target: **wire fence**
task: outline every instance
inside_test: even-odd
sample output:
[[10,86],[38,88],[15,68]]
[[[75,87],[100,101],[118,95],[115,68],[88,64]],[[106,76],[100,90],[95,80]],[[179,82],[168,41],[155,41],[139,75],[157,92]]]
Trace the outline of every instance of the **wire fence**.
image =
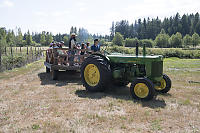
[[33,62],[42,58],[43,58],[43,51],[44,49],[40,47],[3,47],[5,48],[1,48],[0,53],[0,71],[11,70],[11,69],[21,67],[29,63]]

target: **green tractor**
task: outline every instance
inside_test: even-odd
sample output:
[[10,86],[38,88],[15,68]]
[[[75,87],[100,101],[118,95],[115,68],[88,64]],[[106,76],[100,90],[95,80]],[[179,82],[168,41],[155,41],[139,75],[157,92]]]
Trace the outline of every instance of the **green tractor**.
[[163,56],[159,55],[155,56],[146,56],[145,45],[143,47],[143,55],[141,56],[138,55],[138,44],[136,47],[136,56],[127,55],[111,54],[106,55],[98,54],[93,54],[85,59],[81,66],[81,77],[84,87],[89,91],[95,92],[100,91],[104,91],[109,85],[114,84],[120,86],[125,86],[131,83],[130,90],[131,95],[134,99],[143,100],[151,100],[154,96],[156,91],[162,93],[167,93],[171,88],[171,81],[169,77],[165,74],[163,74]]

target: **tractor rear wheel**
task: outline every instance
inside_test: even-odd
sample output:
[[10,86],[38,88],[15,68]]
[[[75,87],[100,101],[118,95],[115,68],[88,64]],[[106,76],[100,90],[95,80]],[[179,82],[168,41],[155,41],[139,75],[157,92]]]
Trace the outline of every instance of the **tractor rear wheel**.
[[165,74],[163,74],[163,77],[160,82],[160,86],[155,86],[155,90],[158,92],[163,93],[167,93],[171,88],[171,81],[169,77]]
[[60,71],[56,70],[52,70],[51,72],[51,76],[52,80],[57,80],[58,78],[58,72]]
[[109,83],[111,79],[111,73],[110,66],[107,60],[103,59],[101,56],[95,55],[91,55],[90,57],[86,58],[84,62],[82,63],[81,68],[81,77],[83,85],[84,86],[87,88],[85,89],[92,92],[103,91],[104,91],[109,84]]
[[155,94],[155,91],[154,86],[151,80],[150,80],[146,78],[137,78],[137,79],[133,81],[130,87],[130,92],[132,96],[134,99],[143,100],[149,100],[153,98]]

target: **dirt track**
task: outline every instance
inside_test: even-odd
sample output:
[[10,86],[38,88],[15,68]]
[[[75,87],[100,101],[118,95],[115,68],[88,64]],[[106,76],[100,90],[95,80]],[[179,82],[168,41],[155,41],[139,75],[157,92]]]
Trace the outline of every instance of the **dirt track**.
[[[52,81],[50,78],[50,74],[46,74],[44,67],[38,69],[32,69],[23,74],[9,78],[4,79],[0,79],[0,132],[30,132],[34,131],[39,132],[89,132],[93,133],[100,132],[150,132],[200,132],[200,105],[199,101],[200,93],[200,85],[198,84],[181,83],[179,79],[174,75],[169,75],[174,82],[172,89],[169,94],[163,95],[159,95],[154,100],[147,102],[141,102],[132,100],[129,93],[129,86],[120,88],[109,88],[103,93],[88,93],[81,84],[79,73],[62,73],[58,81]],[[40,62],[36,65],[42,66],[42,62]]]

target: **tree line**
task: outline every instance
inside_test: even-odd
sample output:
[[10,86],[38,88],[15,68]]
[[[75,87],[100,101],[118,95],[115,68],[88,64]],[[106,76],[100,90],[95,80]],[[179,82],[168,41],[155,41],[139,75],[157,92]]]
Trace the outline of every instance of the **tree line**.
[[16,46],[20,47],[25,46],[42,46],[40,45],[46,46],[53,41],[53,37],[52,33],[43,31],[42,33],[33,33],[31,34],[29,30],[26,33],[22,34],[22,32],[20,28],[17,29],[17,32],[14,32],[14,30],[5,30],[7,29],[3,27],[1,28],[0,29],[0,45],[1,47],[6,46],[11,46],[9,47]]
[[[55,35],[54,36],[51,32],[43,31],[40,33],[34,32],[36,33],[30,33],[29,29],[26,33],[22,34],[22,32],[20,28],[16,29],[18,30],[14,32],[14,30],[6,30],[6,28],[4,27],[0,27],[0,45],[1,47],[6,46],[28,46],[49,46],[50,43],[54,41],[57,42],[65,41],[64,42],[67,47],[70,36],[70,34],[73,33],[77,34],[77,42],[88,42],[88,41],[92,43],[95,37],[96,38],[103,39],[103,41],[105,37],[101,35],[91,34],[85,29],[84,28],[80,28],[74,27],[72,26],[68,35],[67,33],[63,34],[59,33]],[[108,38],[109,38],[108,34],[107,37]]]
[[143,20],[141,19],[136,20],[134,23],[129,24],[129,21],[125,20],[122,20],[118,22],[113,22],[111,27],[110,29],[111,35],[110,33],[111,40],[112,40],[116,32],[118,32],[123,35],[124,39],[127,38],[133,38],[137,37],[139,39],[153,39],[153,41],[163,28],[167,34],[170,36],[177,33],[178,32],[182,34],[182,36],[185,36],[187,34],[191,36],[196,32],[196,33],[200,35],[200,20],[198,11],[195,15],[193,14],[185,14],[182,16],[178,13],[174,16],[172,16],[168,18],[164,18],[163,22],[162,20],[157,17],[156,19],[154,18],[150,19],[148,16],[147,20],[145,17]]
[[131,24],[126,20],[122,20],[118,22],[113,22],[111,27],[110,30],[110,38],[114,44],[121,45],[130,46],[135,46],[135,42],[145,43],[150,47],[155,47],[153,46],[160,47],[189,47],[191,46],[196,47],[200,42],[200,21],[199,15],[198,11],[195,15],[193,14],[186,15],[180,16],[178,12],[175,16],[168,18],[164,18],[163,22],[157,17],[156,19],[144,18],[143,21],[140,19]]

